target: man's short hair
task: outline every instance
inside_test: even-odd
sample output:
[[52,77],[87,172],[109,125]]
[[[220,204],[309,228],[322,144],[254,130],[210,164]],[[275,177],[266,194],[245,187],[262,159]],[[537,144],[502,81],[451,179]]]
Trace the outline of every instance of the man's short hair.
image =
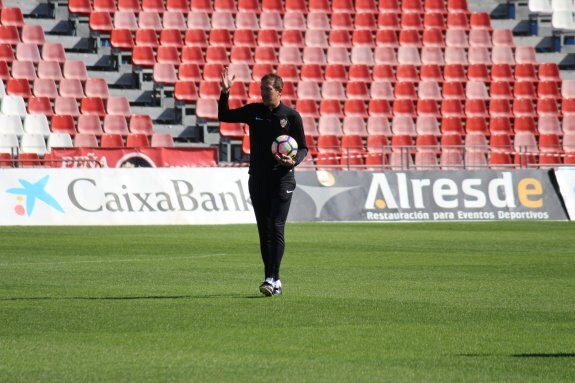
[[265,75],[261,78],[261,83],[268,82],[266,81],[271,81],[273,88],[278,91],[282,91],[283,89],[283,79],[278,75],[274,73],[270,73]]

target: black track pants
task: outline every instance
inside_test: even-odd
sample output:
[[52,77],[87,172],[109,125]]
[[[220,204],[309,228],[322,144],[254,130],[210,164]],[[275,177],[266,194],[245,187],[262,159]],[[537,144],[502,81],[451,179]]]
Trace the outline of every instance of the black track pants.
[[270,278],[279,279],[279,270],[285,247],[284,234],[285,225],[287,218],[294,190],[296,186],[295,176],[292,170],[280,178],[268,177],[260,177],[251,175],[249,179],[249,191],[256,218],[260,242],[260,250],[265,269],[265,277]]

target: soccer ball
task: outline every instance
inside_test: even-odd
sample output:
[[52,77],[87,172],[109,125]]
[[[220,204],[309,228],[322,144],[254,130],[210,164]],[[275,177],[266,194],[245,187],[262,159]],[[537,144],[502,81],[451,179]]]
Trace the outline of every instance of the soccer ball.
[[288,135],[281,135],[274,140],[271,147],[272,154],[282,154],[294,158],[296,157],[298,150],[298,145],[296,140],[292,137]]

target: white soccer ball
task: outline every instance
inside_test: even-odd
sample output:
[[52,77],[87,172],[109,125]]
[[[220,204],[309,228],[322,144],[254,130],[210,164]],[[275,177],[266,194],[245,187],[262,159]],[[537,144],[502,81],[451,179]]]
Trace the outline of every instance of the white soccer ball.
[[294,158],[297,156],[298,149],[298,145],[296,140],[292,137],[288,135],[281,135],[274,140],[272,144],[271,149],[273,154],[282,154]]

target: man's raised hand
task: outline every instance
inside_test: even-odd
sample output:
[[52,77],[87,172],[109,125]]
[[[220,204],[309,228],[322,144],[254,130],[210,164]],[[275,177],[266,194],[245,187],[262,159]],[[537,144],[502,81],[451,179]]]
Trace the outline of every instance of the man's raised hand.
[[235,75],[234,75],[230,77],[228,69],[228,67],[224,67],[222,74],[222,79],[221,84],[222,92],[227,93],[231,87],[235,78]]

